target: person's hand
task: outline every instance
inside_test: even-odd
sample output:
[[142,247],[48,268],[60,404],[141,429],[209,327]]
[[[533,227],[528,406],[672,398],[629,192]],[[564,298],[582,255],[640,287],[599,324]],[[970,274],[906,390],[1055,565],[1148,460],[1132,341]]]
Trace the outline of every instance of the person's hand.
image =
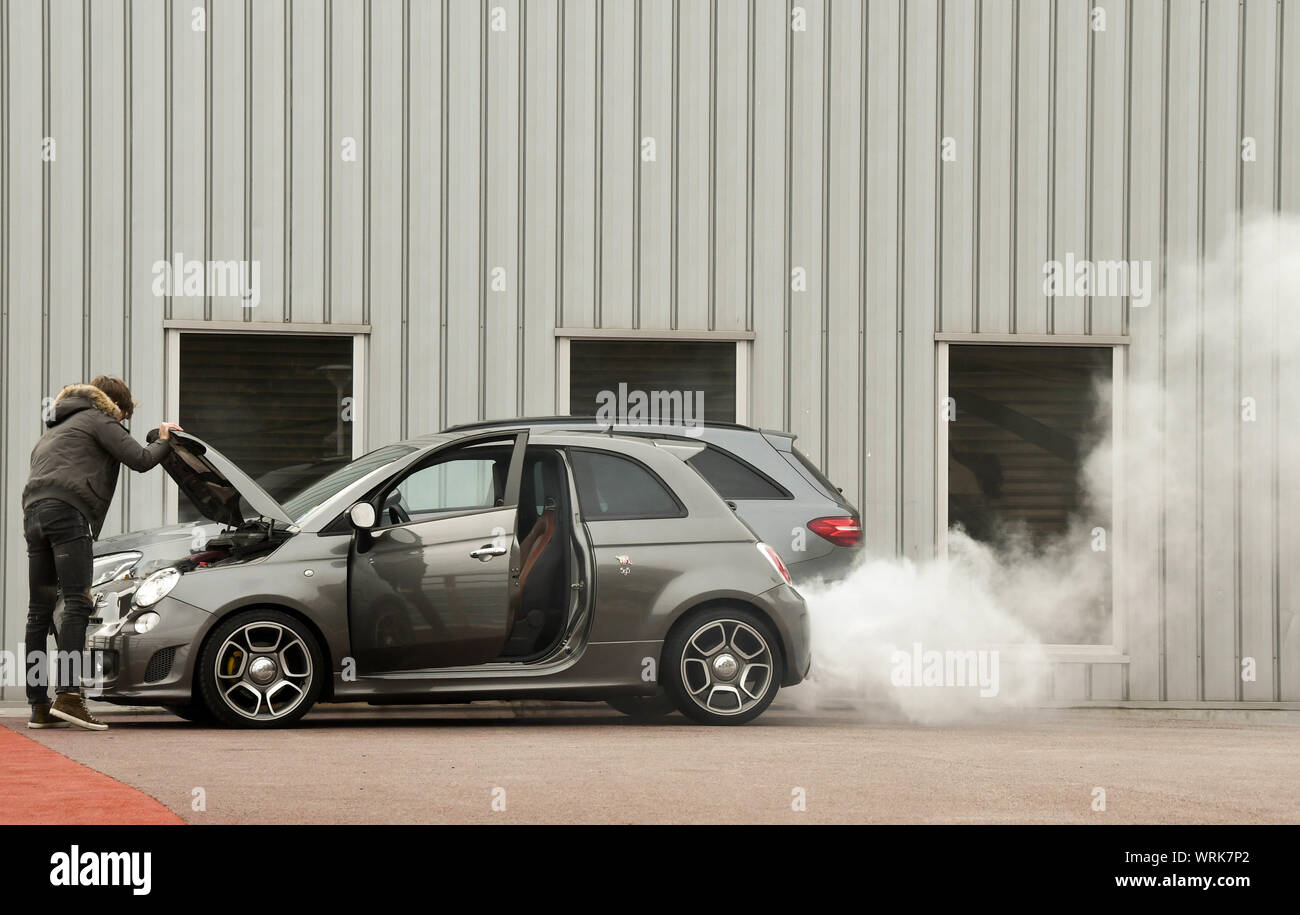
[[183,431],[182,427],[178,423],[162,422],[159,427],[159,436],[163,439],[169,439],[172,430]]

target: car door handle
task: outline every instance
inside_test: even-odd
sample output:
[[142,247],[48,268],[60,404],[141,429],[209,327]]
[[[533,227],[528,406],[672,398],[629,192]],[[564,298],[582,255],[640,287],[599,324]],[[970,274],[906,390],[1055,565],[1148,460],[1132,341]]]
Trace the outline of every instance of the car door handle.
[[493,557],[505,555],[507,551],[505,547],[494,547],[489,544],[470,552],[471,557],[484,562],[488,561]]

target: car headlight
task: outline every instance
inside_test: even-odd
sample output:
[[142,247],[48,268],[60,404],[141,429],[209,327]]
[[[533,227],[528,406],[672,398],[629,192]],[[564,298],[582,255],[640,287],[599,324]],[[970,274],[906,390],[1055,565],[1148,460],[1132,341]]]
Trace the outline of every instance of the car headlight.
[[144,580],[134,594],[134,604],[139,607],[148,607],[155,604],[164,597],[173,589],[180,579],[181,574],[174,566],[157,571]]
[[92,572],[92,588],[124,578],[139,562],[142,557],[142,553],[137,551],[130,551],[107,554],[94,558]]
[[144,634],[149,632],[160,622],[161,618],[157,612],[149,611],[135,618],[133,623],[136,634]]

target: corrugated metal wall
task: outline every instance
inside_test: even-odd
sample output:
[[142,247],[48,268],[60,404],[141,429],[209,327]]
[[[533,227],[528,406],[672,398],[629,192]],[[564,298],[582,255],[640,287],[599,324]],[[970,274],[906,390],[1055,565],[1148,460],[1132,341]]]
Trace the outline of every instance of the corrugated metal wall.
[[[137,433],[160,420],[166,376],[163,319],[370,324],[367,437],[372,442],[470,419],[555,409],[555,327],[752,330],[751,421],[791,429],[863,510],[872,548],[924,557],[935,545],[935,333],[1132,335],[1130,373],[1154,373],[1179,358],[1161,348],[1162,304],[1135,312],[1122,297],[1052,300],[1042,294],[1043,261],[1066,256],[1181,261],[1216,247],[1234,209],[1300,210],[1300,12],[1291,0],[1056,0],[832,0],[452,0],[442,3],[407,0],[5,0],[0,17],[3,370],[4,646],[20,638],[25,592],[18,500],[44,397],[97,371],[122,372],[140,394]],[[1223,595],[1222,568],[1208,552],[1141,585],[1130,600],[1127,677],[1119,665],[1062,666],[1060,694],[1108,698],[1235,698],[1235,656],[1248,649],[1282,662],[1241,698],[1300,699],[1300,639],[1287,528],[1243,513],[1232,489],[1207,485],[1196,516],[1228,522],[1234,556],[1247,544],[1284,571],[1273,594],[1241,600],[1242,577],[1231,578],[1227,622],[1203,594]],[[246,310],[236,298],[155,298],[151,264],[179,252],[188,258],[259,260],[263,303]],[[162,519],[162,475],[132,478],[109,531]],[[1237,147],[1243,134],[1257,138],[1259,160],[1244,168]],[[1234,624],[1251,644],[1216,637]],[[500,266],[506,289],[488,285]]]

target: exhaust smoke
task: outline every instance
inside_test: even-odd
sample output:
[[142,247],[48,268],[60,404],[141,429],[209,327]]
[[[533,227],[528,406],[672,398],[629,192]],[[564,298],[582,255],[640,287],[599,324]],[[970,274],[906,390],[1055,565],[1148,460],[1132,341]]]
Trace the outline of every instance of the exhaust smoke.
[[[1000,522],[979,541],[956,527],[947,534],[947,556],[924,559],[867,556],[844,581],[802,588],[812,617],[814,662],[809,681],[790,696],[805,711],[848,698],[869,717],[937,724],[1001,718],[1010,709],[1038,706],[1051,699],[1052,668],[1047,644],[1111,644],[1111,594],[1118,594],[1129,617],[1157,614],[1160,577],[1176,574],[1167,564],[1170,551],[1194,550],[1199,532],[1204,555],[1239,559],[1242,547],[1231,531],[1184,529],[1208,498],[1227,498],[1198,481],[1206,438],[1235,426],[1244,484],[1238,487],[1237,511],[1266,515],[1278,511],[1272,492],[1297,494],[1284,465],[1281,486],[1248,479],[1252,469],[1276,474],[1276,455],[1300,457],[1296,406],[1300,398],[1300,221],[1269,215],[1253,218],[1204,264],[1171,265],[1161,293],[1150,307],[1129,303],[1133,351],[1118,404],[1108,379],[1093,386],[1098,437],[1079,467],[1080,502],[1064,531],[1046,540],[1030,536],[1024,527]],[[1124,527],[1112,531],[1112,481],[1118,483]],[[1121,442],[1111,440],[1111,409],[1120,411]],[[1278,549],[1284,554],[1288,536],[1284,523]]]

